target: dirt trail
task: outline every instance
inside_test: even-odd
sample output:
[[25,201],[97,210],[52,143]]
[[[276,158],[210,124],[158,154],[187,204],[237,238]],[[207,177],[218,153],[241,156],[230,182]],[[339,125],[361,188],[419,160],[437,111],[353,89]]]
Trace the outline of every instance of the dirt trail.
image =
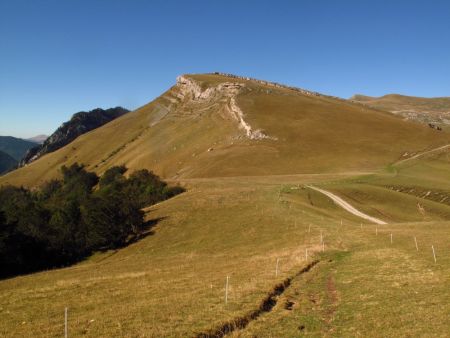
[[328,191],[312,186],[308,185],[307,187],[311,189],[315,190],[325,195],[331,199],[338,205],[347,211],[353,214],[354,215],[370,221],[377,224],[387,224],[387,223],[377,218],[368,215],[358,210],[338,196]]
[[448,144],[446,145],[432,149],[428,151],[423,152],[415,155],[409,158],[398,161],[394,163],[395,165],[403,163],[420,157],[428,154],[434,152],[446,149],[446,148],[450,147],[450,144]]
[[260,304],[258,308],[244,316],[235,318],[221,324],[219,326],[208,331],[197,334],[195,338],[221,338],[237,330],[241,330],[247,327],[250,322],[255,320],[263,314],[271,311],[277,303],[280,295],[290,286],[293,279],[302,275],[310,271],[320,261],[316,260],[310,263],[293,276],[286,279],[281,283],[277,284],[267,295]]

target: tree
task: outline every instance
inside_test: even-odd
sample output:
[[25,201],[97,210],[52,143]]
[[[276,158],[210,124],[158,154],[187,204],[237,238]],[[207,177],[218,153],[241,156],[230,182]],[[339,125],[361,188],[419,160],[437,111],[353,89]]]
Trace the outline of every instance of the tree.
[[22,187],[4,186],[0,188],[0,276],[7,276],[19,273],[25,273],[45,268],[60,267],[77,261],[97,250],[122,247],[139,236],[143,229],[144,214],[141,208],[168,198],[184,190],[179,187],[171,188],[157,176],[146,170],[140,170],[131,174],[128,180],[124,175],[128,168],[122,166],[109,168],[100,179],[96,174],[86,171],[84,166],[76,163],[68,167],[61,167],[62,179],[48,181],[37,191],[31,191]]

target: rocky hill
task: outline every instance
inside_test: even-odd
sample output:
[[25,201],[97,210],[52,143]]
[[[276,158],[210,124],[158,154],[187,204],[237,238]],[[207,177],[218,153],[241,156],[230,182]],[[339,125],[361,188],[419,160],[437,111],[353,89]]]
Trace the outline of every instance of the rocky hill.
[[150,103],[105,125],[79,137],[71,143],[22,168],[2,177],[0,183],[34,185],[57,176],[60,165],[77,162],[85,164],[87,168],[100,174],[110,167],[116,165],[125,165],[132,170],[146,168],[165,178],[190,178],[345,172],[369,170],[383,167],[400,159],[408,158],[418,152],[449,143],[449,135],[367,106],[305,90],[253,79],[225,74],[197,74],[179,76],[174,86]]
[[98,108],[88,112],[79,112],[73,115],[69,121],[64,123],[50,136],[40,145],[34,147],[29,150],[20,162],[20,166],[23,166],[32,162],[44,155],[48,153],[53,152],[75,140],[79,136],[103,125],[129,112],[129,110],[120,107],[116,107],[105,110]]

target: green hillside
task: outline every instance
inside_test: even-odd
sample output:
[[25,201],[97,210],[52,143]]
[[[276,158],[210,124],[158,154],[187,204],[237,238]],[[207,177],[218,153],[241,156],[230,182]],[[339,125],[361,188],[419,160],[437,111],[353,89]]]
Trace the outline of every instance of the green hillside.
[[[447,318],[450,296],[447,276],[450,272],[450,256],[446,250],[450,233],[450,205],[405,192],[394,191],[389,187],[395,182],[400,188],[413,184],[434,191],[437,181],[419,179],[425,168],[449,168],[446,156],[440,155],[435,158],[418,160],[408,165],[396,166],[395,170],[360,176],[324,175],[306,175],[197,179],[182,180],[189,192],[147,209],[148,219],[160,219],[152,235],[124,249],[99,254],[76,266],[0,281],[0,302],[2,310],[0,333],[5,336],[59,336],[63,330],[64,307],[69,307],[69,331],[72,336],[157,336],[194,337],[202,333],[213,334],[223,326],[235,331],[228,336],[251,337],[296,337],[303,334],[317,336],[378,336],[379,329],[387,336],[417,335],[422,336],[445,336],[449,329]],[[312,183],[334,191],[363,210],[390,221],[388,225],[367,224],[341,209],[320,193],[304,188],[304,184]],[[273,297],[273,307],[258,312],[266,297]],[[228,304],[224,302],[226,276],[229,280]],[[316,265],[306,272],[300,273],[308,264],[317,261]],[[448,180],[438,188],[450,192]],[[433,258],[431,245],[437,251],[437,263]],[[425,216],[417,208],[418,202],[425,208]],[[259,314],[256,319],[251,316],[256,310]],[[415,247],[414,236],[418,242],[418,252]],[[304,255],[308,248],[308,261]]]

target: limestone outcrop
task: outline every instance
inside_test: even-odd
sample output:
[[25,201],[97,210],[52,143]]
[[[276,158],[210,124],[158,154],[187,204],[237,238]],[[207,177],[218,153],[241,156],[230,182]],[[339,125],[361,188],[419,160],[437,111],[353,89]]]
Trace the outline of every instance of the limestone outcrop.
[[237,121],[240,129],[244,130],[246,137],[252,140],[271,139],[276,141],[276,138],[268,136],[258,129],[254,129],[245,119],[245,115],[237,103],[236,97],[245,90],[250,90],[244,83],[238,82],[224,82],[214,86],[210,86],[206,88],[202,88],[200,84],[193,79],[186,76],[179,76],[177,79],[177,89],[176,96],[180,101],[189,100],[194,104],[197,103],[201,104],[202,103],[226,102],[226,109],[233,119]]

